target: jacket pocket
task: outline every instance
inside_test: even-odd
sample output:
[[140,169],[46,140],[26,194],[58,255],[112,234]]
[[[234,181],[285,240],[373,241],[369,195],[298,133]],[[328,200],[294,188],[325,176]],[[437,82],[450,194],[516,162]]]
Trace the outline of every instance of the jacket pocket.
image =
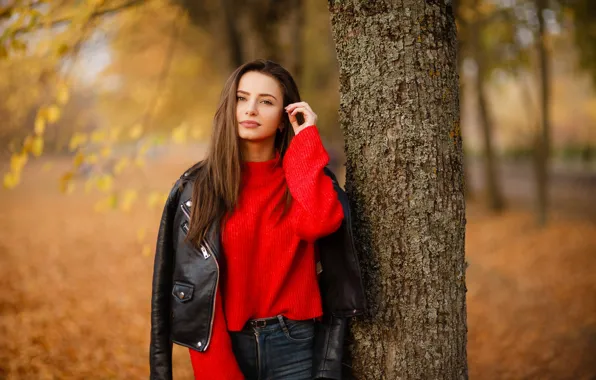
[[177,301],[181,303],[187,302],[192,299],[193,294],[194,290],[194,285],[188,284],[182,282],[176,281],[173,287],[172,294]]

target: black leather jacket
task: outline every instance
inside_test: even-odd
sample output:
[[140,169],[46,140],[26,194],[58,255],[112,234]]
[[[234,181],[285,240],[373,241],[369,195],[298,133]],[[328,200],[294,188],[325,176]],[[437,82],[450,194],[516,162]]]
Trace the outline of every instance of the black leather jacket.
[[[153,276],[151,310],[150,378],[157,380],[172,379],[172,342],[199,351],[207,350],[210,343],[215,307],[215,294],[219,279],[219,260],[222,253],[219,226],[214,222],[199,248],[183,241],[188,228],[193,182],[201,163],[192,167],[181,176],[170,192],[164,208],[158,234]],[[349,317],[362,314],[366,306],[359,265],[352,235],[350,210],[347,195],[339,186],[335,177],[329,169],[325,168],[325,173],[332,179],[344,212],[344,218],[341,227],[335,232],[316,241],[320,253],[322,270],[319,276],[319,282],[323,305],[324,314],[322,323],[317,322],[314,347],[313,378],[341,379],[344,336]]]

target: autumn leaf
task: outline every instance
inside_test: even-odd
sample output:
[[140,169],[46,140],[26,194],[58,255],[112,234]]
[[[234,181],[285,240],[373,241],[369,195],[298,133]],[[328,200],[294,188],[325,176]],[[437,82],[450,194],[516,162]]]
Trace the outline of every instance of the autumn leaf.
[[68,171],[60,177],[59,184],[60,191],[63,193],[67,193],[69,184],[74,177],[74,173],[72,171]]
[[44,145],[44,141],[42,137],[40,136],[35,136],[32,141],[31,149],[31,153],[35,156],[38,157],[42,154]]
[[105,146],[101,149],[100,154],[102,157],[106,157],[110,155],[111,153],[111,148],[109,146]]
[[61,111],[59,107],[55,105],[54,105],[47,107],[47,118],[48,122],[53,123],[54,123],[59,120],[59,119],[61,115]]
[[88,139],[87,135],[83,133],[74,133],[71,137],[71,138],[69,142],[69,149],[72,153],[73,152],[80,146],[86,143]]
[[118,199],[116,194],[111,194],[108,198],[108,204],[110,208],[115,209],[117,208],[118,204]]
[[27,135],[23,143],[23,151],[27,152],[31,152],[33,144],[33,137],[29,135]]
[[78,168],[85,160],[85,156],[80,150],[75,156],[73,160],[73,164],[75,168]]
[[153,191],[148,196],[147,202],[149,207],[149,208],[153,208],[160,204],[161,199],[161,195],[159,192]]
[[188,128],[186,124],[181,124],[181,125],[173,129],[171,134],[172,140],[176,143],[181,144],[187,141],[187,134]]
[[122,210],[126,212],[130,211],[134,202],[136,201],[137,197],[137,192],[134,190],[130,189],[126,191],[122,197],[122,200],[120,204]]
[[143,242],[146,236],[146,228],[142,228],[144,227],[137,229],[137,240],[139,243]]
[[91,141],[94,143],[99,143],[105,141],[107,135],[105,130],[96,130],[92,132],[91,137]]
[[115,128],[111,128],[109,132],[109,140],[113,142],[117,140],[120,134],[121,130],[121,128],[117,127],[113,127]]
[[56,51],[58,57],[62,57],[68,52],[69,48],[65,43],[61,43],[56,50]]
[[98,162],[99,160],[98,155],[95,153],[90,153],[92,154],[87,155],[85,159],[86,162],[90,164],[94,164]]
[[143,129],[143,128],[141,124],[137,124],[133,126],[129,132],[130,139],[131,138],[136,140],[142,135]]
[[10,163],[11,171],[15,173],[19,173],[25,165],[27,161],[28,157],[26,152],[22,152],[20,153],[16,153],[11,156]]
[[41,113],[38,113],[38,114],[35,120],[34,128],[35,134],[40,135],[44,133],[46,127],[46,123],[45,119]]
[[92,177],[85,181],[84,188],[84,192],[87,194],[91,191],[96,182],[96,178]]
[[107,192],[111,190],[113,185],[113,178],[112,176],[108,174],[104,174],[97,179],[97,186],[100,191]]
[[20,181],[20,175],[17,173],[11,172],[7,172],[9,173],[5,173],[4,177],[3,184],[6,189],[11,189],[15,187]]
[[122,173],[127,166],[129,166],[130,162],[129,158],[127,157],[123,157],[116,163],[113,170],[114,172],[114,174],[118,175]]
[[69,91],[68,87],[64,84],[60,84],[57,92],[56,99],[57,103],[61,105],[65,105],[68,102],[69,98]]

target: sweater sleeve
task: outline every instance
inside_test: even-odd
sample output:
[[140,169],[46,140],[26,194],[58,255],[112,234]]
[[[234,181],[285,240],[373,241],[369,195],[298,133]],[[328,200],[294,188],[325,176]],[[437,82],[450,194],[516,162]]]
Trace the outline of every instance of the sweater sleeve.
[[307,241],[312,242],[335,231],[339,228],[344,217],[343,210],[332,181],[323,171],[329,160],[329,156],[323,145],[318,130],[314,124],[299,132],[292,140],[284,157],[283,164],[286,180],[290,193],[295,201],[293,205],[296,209],[291,220],[298,236]]
[[[192,349],[189,349],[195,380],[209,380],[213,379],[230,380],[244,380],[244,377],[239,367],[232,349],[231,340],[227,328],[222,302],[216,302],[212,336],[208,349],[202,353]],[[218,286],[216,300],[221,300],[221,292]]]

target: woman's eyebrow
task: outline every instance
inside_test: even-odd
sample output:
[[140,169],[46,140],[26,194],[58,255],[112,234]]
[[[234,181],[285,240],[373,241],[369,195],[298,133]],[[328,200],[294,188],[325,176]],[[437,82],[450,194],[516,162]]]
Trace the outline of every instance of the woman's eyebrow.
[[[258,96],[269,96],[275,99],[276,101],[277,99],[273,95],[265,93],[260,93],[262,94],[258,94]],[[250,93],[246,91],[240,90],[239,90],[236,92],[243,93],[249,95],[250,95]]]

